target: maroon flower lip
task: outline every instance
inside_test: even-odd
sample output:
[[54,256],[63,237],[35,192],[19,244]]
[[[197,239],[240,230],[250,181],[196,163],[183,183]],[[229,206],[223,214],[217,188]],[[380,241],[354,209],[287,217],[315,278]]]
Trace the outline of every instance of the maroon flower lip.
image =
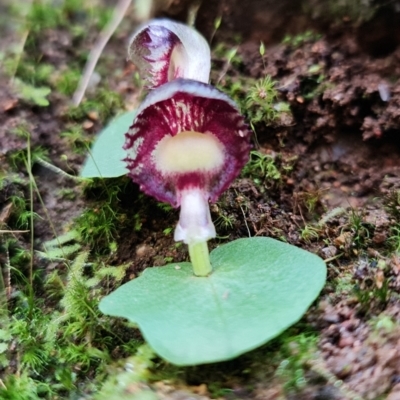
[[195,79],[204,82],[208,82],[210,71],[210,50],[207,42],[197,31],[186,25],[166,19],[156,19],[147,23],[136,32],[132,37],[128,51],[129,57],[138,68],[141,75],[147,82],[147,87],[151,89],[166,83],[177,78]]
[[137,116],[126,137],[124,148],[127,152],[126,162],[130,177],[140,185],[141,190],[161,201],[168,202],[176,208],[181,204],[182,192],[200,189],[203,197],[214,202],[238,175],[241,169],[248,160],[250,147],[250,132],[243,118],[235,104],[228,96],[211,86],[194,80],[176,79],[153,90],[139,107]]
[[189,252],[201,267],[203,277],[209,272],[209,262],[205,262],[206,252],[206,241],[216,236],[215,228],[212,222],[208,202],[216,200],[238,174],[248,159],[250,132],[235,103],[227,96],[208,84],[210,69],[210,50],[206,41],[198,32],[186,25],[167,20],[153,20],[148,23],[133,36],[129,49],[129,55],[152,90],[140,106],[133,124],[126,136],[124,148],[127,152],[126,162],[130,178],[140,185],[141,190],[161,201],[168,202],[175,207],[181,207],[179,221],[174,234],[175,240],[181,240],[189,245]]

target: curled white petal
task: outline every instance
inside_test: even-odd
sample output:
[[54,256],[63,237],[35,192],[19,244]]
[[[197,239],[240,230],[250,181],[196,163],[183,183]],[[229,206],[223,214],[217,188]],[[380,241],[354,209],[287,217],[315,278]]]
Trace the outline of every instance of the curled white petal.
[[166,19],[155,19],[142,26],[133,36],[129,44],[128,55],[135,65],[136,64],[142,77],[146,79],[150,88],[154,88],[174,79],[179,78],[192,79],[207,83],[209,79],[211,65],[210,58],[210,49],[206,40],[194,29],[186,25]]
[[208,201],[208,196],[200,188],[193,188],[181,192],[181,205],[179,221],[174,234],[174,241],[182,241],[186,244],[193,244],[203,242],[215,237],[216,233],[214,225],[212,222],[210,212]]

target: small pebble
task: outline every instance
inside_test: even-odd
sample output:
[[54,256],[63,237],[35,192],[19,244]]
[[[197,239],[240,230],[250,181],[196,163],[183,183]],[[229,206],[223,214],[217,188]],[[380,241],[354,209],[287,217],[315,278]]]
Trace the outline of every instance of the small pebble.
[[[323,319],[327,322],[335,324],[339,322],[340,320],[339,315],[335,313],[330,313],[325,315],[324,315]],[[335,325],[330,325],[333,326]],[[329,328],[331,328],[330,326]]]
[[337,249],[335,246],[331,245],[332,246],[328,246],[321,249],[321,254],[324,259],[327,259],[333,257],[337,254]]
[[341,348],[347,347],[351,347],[353,345],[354,341],[353,337],[351,336],[344,336],[346,337],[342,337],[339,341],[338,346]]
[[93,122],[89,120],[85,120],[82,125],[85,130],[88,130],[92,128],[94,124]]
[[89,111],[87,115],[88,115],[89,118],[93,121],[97,121],[99,119],[99,115],[98,111]]
[[139,257],[143,257],[149,253],[150,250],[151,252],[151,247],[145,244],[141,244],[143,245],[139,245],[136,249],[136,256]]

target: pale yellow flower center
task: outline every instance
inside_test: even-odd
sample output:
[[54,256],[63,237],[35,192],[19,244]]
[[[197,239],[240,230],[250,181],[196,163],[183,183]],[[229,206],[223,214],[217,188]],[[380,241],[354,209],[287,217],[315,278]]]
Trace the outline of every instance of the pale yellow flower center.
[[201,133],[193,131],[185,131],[173,136],[167,135],[158,143],[153,154],[154,160],[157,167],[163,174],[184,173],[198,171],[211,171],[220,167],[224,162],[224,146],[212,133]]

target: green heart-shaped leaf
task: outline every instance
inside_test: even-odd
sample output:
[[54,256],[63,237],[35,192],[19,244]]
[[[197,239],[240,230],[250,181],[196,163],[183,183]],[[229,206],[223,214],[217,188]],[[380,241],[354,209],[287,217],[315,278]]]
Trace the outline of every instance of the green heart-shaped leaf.
[[126,156],[123,146],[125,141],[125,134],[132,124],[137,111],[132,111],[121,115],[115,119],[103,130],[99,133],[93,146],[81,171],[80,176],[84,178],[104,177],[102,178],[118,177],[127,174],[126,164],[122,161]]
[[227,360],[260,346],[276,336],[301,318],[323,287],[326,277],[326,265],[320,258],[306,251],[270,238],[238,239],[216,249],[210,255],[213,271],[208,277],[195,277],[190,263],[177,263],[158,268],[147,268],[140,277],[125,284],[103,299],[100,304],[101,312],[115,316],[124,317],[138,324],[145,338],[156,353],[172,363],[179,365],[193,365]]

